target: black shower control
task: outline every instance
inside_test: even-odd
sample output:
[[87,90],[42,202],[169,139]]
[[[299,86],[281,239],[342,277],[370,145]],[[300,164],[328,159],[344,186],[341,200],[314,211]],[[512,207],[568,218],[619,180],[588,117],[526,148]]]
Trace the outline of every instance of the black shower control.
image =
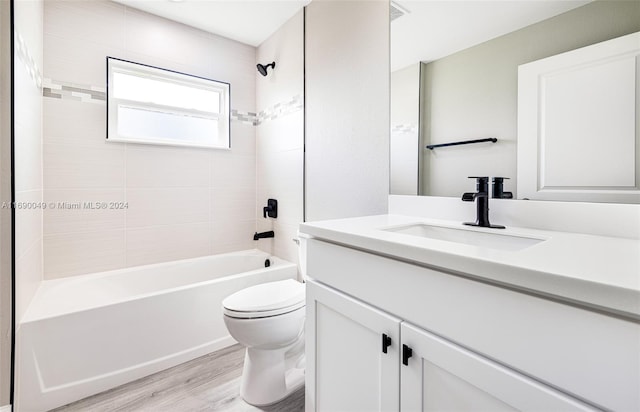
[[271,218],[277,218],[277,215],[278,203],[276,199],[268,199],[267,204],[267,206],[263,208],[263,217],[267,219],[267,216]]

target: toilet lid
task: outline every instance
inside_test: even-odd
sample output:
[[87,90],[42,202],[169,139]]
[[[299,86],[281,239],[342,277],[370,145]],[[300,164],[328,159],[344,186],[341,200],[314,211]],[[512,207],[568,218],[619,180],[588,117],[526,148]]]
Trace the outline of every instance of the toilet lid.
[[229,296],[223,300],[222,304],[225,314],[230,316],[247,318],[252,317],[256,317],[273,316],[291,311],[300,307],[304,306],[305,296],[305,288],[304,284],[293,279],[288,279],[280,281],[270,282],[249,287],[239,291]]

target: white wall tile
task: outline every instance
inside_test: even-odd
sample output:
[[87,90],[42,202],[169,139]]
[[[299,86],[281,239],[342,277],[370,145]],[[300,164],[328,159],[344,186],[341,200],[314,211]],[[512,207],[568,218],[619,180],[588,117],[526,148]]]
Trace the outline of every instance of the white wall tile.
[[[212,56],[209,73],[212,79],[227,82],[231,84],[231,96],[232,108],[245,111],[250,111],[254,112],[256,107],[255,94],[255,74],[257,71],[255,65],[256,48],[242,44],[216,35],[210,34],[209,48],[208,53]],[[246,87],[250,85],[253,87]]]
[[258,47],[256,55],[256,63],[266,64],[276,60],[276,68],[265,77],[255,72],[257,85],[256,94],[257,105],[261,110],[287,100],[298,94],[302,95],[303,91],[304,53],[304,26],[303,11],[300,11],[282,26]]
[[213,235],[212,254],[224,253],[236,250],[244,250],[257,248],[257,244],[263,240],[257,241],[253,241],[253,236],[256,231],[256,221],[255,219],[247,221],[239,221],[217,220],[213,222],[211,230]]
[[212,167],[212,187],[215,189],[229,187],[238,187],[249,188],[253,187],[255,192],[256,173],[255,156],[239,156],[229,152],[224,152],[220,151],[213,154]]
[[[33,114],[38,113],[42,110],[42,97],[41,92],[34,80],[29,74],[24,62],[16,56],[14,60],[15,73],[14,84],[16,92],[14,109],[15,124],[26,129],[39,129],[36,126],[41,124],[41,117],[37,117]],[[37,69],[42,70],[42,66]]]
[[274,152],[279,152],[297,149],[302,149],[304,144],[304,114],[302,110],[297,111],[297,112],[285,115],[276,119],[263,122],[257,128],[257,134],[256,143],[261,155],[268,155]]
[[75,36],[60,36],[52,34],[47,34],[44,39],[44,58],[46,62],[46,74],[47,78],[75,83],[106,87],[106,57],[125,58],[125,48],[112,45],[90,42],[85,37]]
[[125,267],[125,230],[103,230],[95,232],[80,232],[48,235],[44,236],[44,273],[45,279],[52,279],[67,276],[84,274],[121,268]]
[[188,72],[195,71],[202,74],[209,66],[211,55],[204,53],[209,46],[209,40],[207,35],[201,31],[179,23],[127,7],[125,11],[126,48],[128,52],[136,53],[177,63],[187,67]]
[[42,239],[42,233],[43,211],[39,208],[28,208],[28,205],[34,205],[41,204],[42,200],[42,189],[24,191],[16,192],[15,199],[16,203],[15,218],[15,254],[17,258],[21,258],[35,243],[41,243]]
[[165,226],[158,226],[135,229],[127,229],[127,266],[134,266],[189,258],[208,255],[211,249],[211,236],[209,224],[200,223]]
[[124,7],[115,3],[104,0],[81,1],[73,0],[45,1],[44,16],[44,34],[68,38],[80,38],[87,42],[100,44],[118,48],[124,48],[125,44],[124,17]]
[[257,209],[255,191],[248,190],[244,187],[226,186],[228,187],[215,189],[211,190],[211,206],[212,220],[224,219],[228,219],[236,221],[245,221],[254,219]]
[[[48,205],[44,212],[44,222],[43,229],[44,235],[61,234],[79,232],[93,232],[105,230],[125,229],[125,215],[126,209],[119,208],[120,204],[125,202],[125,191],[121,189],[58,189],[58,190],[44,190],[44,202]],[[107,208],[103,208],[103,203],[107,203]]]
[[[14,109],[15,129],[15,143],[14,152],[16,201],[39,206],[42,200],[42,93],[39,85],[41,81],[43,62],[42,54],[43,44],[42,27],[43,5],[42,1],[28,1],[23,0],[14,2],[15,24],[13,29],[17,35],[16,40],[23,40],[22,59],[16,47],[14,59],[15,77],[14,81],[15,99]],[[43,219],[42,208],[26,209],[17,207],[15,216],[16,292],[16,319],[20,320],[28,306],[43,276],[42,239],[42,225]]]
[[25,313],[42,279],[43,265],[43,261],[42,257],[43,247],[42,242],[39,241],[32,244],[31,246],[21,257],[17,258],[15,267],[16,273],[16,320],[18,323]]
[[236,155],[251,156],[256,156],[256,127],[252,125],[235,121],[231,121],[231,152]]
[[[32,127],[27,128],[17,124],[15,127],[14,165],[15,173],[15,187],[16,191],[41,190],[43,185],[42,178],[42,150],[41,135],[39,131]],[[34,111],[37,115],[41,111]],[[38,125],[37,119],[34,124]]]
[[134,189],[127,189],[126,198],[128,205],[126,212],[126,225],[128,229],[152,226],[175,225],[195,223],[199,222],[207,226],[210,219],[210,191],[207,187],[201,188],[178,187],[174,188]]
[[126,149],[127,183],[127,188],[164,187],[209,187],[211,180],[211,150],[165,146],[128,144]]
[[78,101],[48,98],[43,98],[43,140],[45,144],[66,144],[78,146],[89,146],[100,148],[107,144],[113,144],[115,148],[123,145],[120,143],[106,142],[106,104],[89,104]]
[[293,239],[297,238],[298,224],[293,225],[280,222],[276,222],[274,225],[275,238],[274,236],[273,254],[290,262],[298,264],[298,246]]
[[[297,256],[297,246],[292,240],[296,233],[297,226],[303,219],[303,176],[304,116],[303,111],[299,110],[273,119],[267,118],[256,128],[257,186],[257,221],[258,231],[274,230],[275,238],[257,242],[260,249],[291,261]],[[256,74],[256,92],[259,111],[272,110],[275,105],[290,102],[294,96],[303,96],[303,14],[299,13],[286,23],[258,48],[257,61],[263,64],[276,60],[276,68],[266,77]],[[268,198],[278,199],[278,219],[262,219],[261,211]]]
[[14,7],[14,28],[24,40],[37,67],[42,71],[43,31],[43,2],[39,0],[38,1],[30,0],[16,0]]
[[56,144],[46,143],[44,147],[44,186],[48,189],[110,188],[124,188],[125,176],[125,149],[123,144],[114,143],[106,144],[101,147],[85,147],[74,144]]

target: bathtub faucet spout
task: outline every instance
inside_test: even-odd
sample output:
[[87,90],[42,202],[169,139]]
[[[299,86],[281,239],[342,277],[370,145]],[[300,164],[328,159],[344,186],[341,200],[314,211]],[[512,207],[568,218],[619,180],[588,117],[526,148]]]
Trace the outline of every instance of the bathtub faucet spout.
[[265,232],[258,233],[257,231],[254,235],[253,240],[256,241],[260,239],[267,238],[273,238],[274,236],[274,231],[267,231]]

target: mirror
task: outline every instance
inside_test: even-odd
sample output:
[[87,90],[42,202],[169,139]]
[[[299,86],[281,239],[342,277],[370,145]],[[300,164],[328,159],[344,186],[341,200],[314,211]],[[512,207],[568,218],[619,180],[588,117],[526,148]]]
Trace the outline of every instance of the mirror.
[[[639,2],[566,0],[554,1],[413,1],[392,1],[391,26],[391,140],[390,148],[391,194],[447,196],[458,197],[475,186],[468,176],[506,176],[504,191],[511,191],[518,199],[517,161],[518,127],[518,66],[572,50],[640,31],[640,6]],[[492,138],[498,141],[429,149],[426,145]]]

